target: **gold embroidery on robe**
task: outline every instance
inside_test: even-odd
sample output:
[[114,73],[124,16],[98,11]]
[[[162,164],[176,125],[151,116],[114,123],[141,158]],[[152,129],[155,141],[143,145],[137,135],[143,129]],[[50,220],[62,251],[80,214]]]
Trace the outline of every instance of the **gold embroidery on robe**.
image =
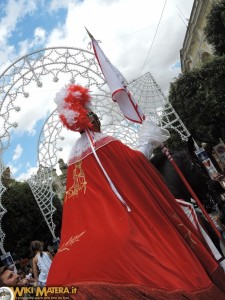
[[79,234],[75,236],[71,236],[69,240],[67,242],[63,243],[63,244],[58,250],[58,252],[61,252],[65,250],[70,250],[69,247],[76,242],[78,242],[80,237],[83,236],[86,231],[84,231]]
[[177,224],[177,226],[185,228],[184,230],[187,232],[184,234],[184,239],[188,241],[189,241],[191,247],[194,249],[194,246],[198,243],[191,237],[195,237],[194,236],[190,230],[185,226],[184,225],[177,216],[178,215],[174,214],[171,216],[180,223]]
[[81,161],[77,163],[76,162],[73,173],[73,178],[74,182],[72,186],[66,193],[66,199],[64,200],[67,200],[67,198],[78,195],[79,191],[83,190],[84,194],[86,192],[86,188],[87,182],[85,178],[85,175],[81,165],[82,165],[82,161]]

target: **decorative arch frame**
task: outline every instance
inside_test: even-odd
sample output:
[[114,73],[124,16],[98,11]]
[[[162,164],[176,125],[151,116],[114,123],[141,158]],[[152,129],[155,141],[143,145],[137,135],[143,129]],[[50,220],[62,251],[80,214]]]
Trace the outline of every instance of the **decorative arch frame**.
[[[16,100],[19,95],[25,98],[29,97],[28,86],[32,83],[36,83],[37,88],[41,88],[46,77],[49,75],[56,84],[59,80],[61,74],[66,75],[67,83],[82,82],[82,85],[86,86],[92,91],[92,102],[93,110],[97,111],[102,122],[102,131],[121,139],[127,144],[135,148],[137,141],[137,136],[140,125],[133,123],[123,118],[118,106],[113,102],[104,78],[92,52],[80,48],[68,47],[53,47],[36,51],[24,56],[17,60],[4,71],[0,77],[0,126],[2,126],[0,133],[0,248],[3,254],[5,253],[4,246],[4,242],[5,234],[1,228],[2,219],[6,211],[1,202],[2,196],[6,188],[4,186],[1,179],[5,168],[2,155],[8,148],[10,144],[10,134],[12,129],[18,127],[17,123],[11,121],[10,116],[12,112],[19,112],[21,108],[16,105]],[[53,239],[57,240],[53,218],[54,210],[53,201],[54,193],[52,187],[54,180],[54,171],[59,158],[59,153],[66,141],[62,126],[59,121],[57,111],[52,111],[43,125],[39,138],[38,147],[38,153],[39,171],[28,180],[30,186],[40,209],[51,232]],[[132,81],[128,86],[137,102],[139,103],[146,115],[148,115],[162,127],[175,130],[180,134],[181,139],[187,140],[187,138],[190,134],[166,98],[150,73],[147,73],[137,79]]]

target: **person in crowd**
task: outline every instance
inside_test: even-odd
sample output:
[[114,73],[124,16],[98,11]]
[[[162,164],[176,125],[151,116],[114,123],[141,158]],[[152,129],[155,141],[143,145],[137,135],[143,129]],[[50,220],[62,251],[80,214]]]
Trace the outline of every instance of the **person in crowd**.
[[57,104],[60,118],[68,129],[80,132],[81,136],[75,143],[69,155],[66,192],[64,203],[60,246],[51,266],[48,277],[47,286],[66,286],[77,287],[78,293],[70,295],[76,299],[123,300],[165,299],[169,300],[180,299],[204,300],[209,299],[225,300],[225,275],[197,230],[183,212],[157,171],[148,160],[153,150],[168,138],[168,132],[160,128],[148,119],[143,122],[139,137],[139,146],[137,150],[132,149],[113,137],[101,133],[100,126],[100,121],[97,115],[90,110],[90,95],[88,89],[75,85],[68,85],[58,93],[55,100]]
[[25,271],[23,269],[19,269],[17,272],[17,273],[19,276],[20,280],[24,279],[25,277],[26,279],[25,275]]
[[25,278],[31,279],[35,281],[33,277],[33,271],[31,267],[29,266],[27,266],[25,270]]
[[30,280],[26,278],[20,278],[20,275],[16,273],[11,270],[6,266],[4,266],[0,268],[0,286],[16,287],[17,286],[29,286],[30,284]]
[[53,257],[56,255],[54,254],[56,254],[54,249],[49,245],[47,248],[49,252],[49,254],[50,252]]
[[52,261],[53,257],[52,256],[49,252],[45,251],[43,251],[43,243],[40,241],[32,241],[30,247],[31,253],[32,251],[33,261],[33,269],[34,277],[36,285],[41,287],[45,286],[48,274]]

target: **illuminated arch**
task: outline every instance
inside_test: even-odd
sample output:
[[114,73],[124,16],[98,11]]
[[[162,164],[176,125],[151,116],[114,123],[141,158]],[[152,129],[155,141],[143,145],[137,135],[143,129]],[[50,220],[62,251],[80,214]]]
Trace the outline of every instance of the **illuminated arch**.
[[[132,147],[136,147],[137,135],[140,126],[124,119],[118,107],[112,100],[99,67],[92,52],[83,49],[70,47],[53,47],[36,51],[22,57],[16,61],[5,70],[0,77],[0,158],[0,178],[1,178],[5,168],[2,157],[3,152],[8,149],[10,142],[10,130],[18,125],[12,121],[10,117],[12,112],[19,112],[20,108],[16,104],[16,100],[19,94],[26,98],[29,97],[28,86],[32,83],[36,83],[37,88],[41,88],[46,77],[50,76],[53,82],[58,83],[62,74],[66,74],[67,78],[71,83],[76,82],[83,82],[81,83],[91,89],[93,97],[93,110],[97,111],[102,121],[102,125],[103,132],[114,135]],[[53,171],[60,157],[60,151],[66,141],[61,124],[59,122],[57,113],[53,110],[45,122],[39,137],[38,152],[39,171],[28,180],[30,186],[50,230],[54,239],[55,237],[55,225],[53,221],[53,214],[55,210],[52,202],[54,194],[52,186],[54,180]],[[189,133],[166,98],[150,73],[147,73],[129,83],[128,87],[146,115],[148,115],[162,127],[178,131],[182,139],[186,140],[189,135]],[[0,245],[2,253],[6,253],[3,246],[5,235],[1,227],[2,218],[6,211],[1,203],[1,197],[5,190],[5,187],[0,179]]]

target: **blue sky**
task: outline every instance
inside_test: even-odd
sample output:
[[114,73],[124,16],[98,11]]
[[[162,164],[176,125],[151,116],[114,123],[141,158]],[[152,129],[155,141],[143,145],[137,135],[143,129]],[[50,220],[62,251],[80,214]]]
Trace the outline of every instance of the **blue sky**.
[[4,152],[3,157],[4,162],[6,166],[9,166],[13,176],[16,178],[17,176],[23,180],[23,177],[27,178],[26,175],[28,169],[32,173],[36,171],[36,169],[38,158],[38,132],[40,132],[43,125],[44,120],[40,120],[36,122],[34,129],[35,133],[31,134],[25,131],[19,133],[15,132],[11,134],[10,145],[8,149]]
[[[47,10],[44,9],[44,7],[40,7],[42,12],[38,13],[33,13],[29,14],[22,19],[18,24],[14,31],[13,31],[11,36],[8,40],[9,44],[10,44],[14,45],[15,49],[15,51],[19,51],[19,43],[24,40],[28,39],[31,41],[33,40],[33,36],[36,29],[40,28],[40,24],[44,24],[44,30],[47,32],[51,32],[54,28],[56,24],[64,23],[66,18],[66,9],[62,8],[58,10],[57,15],[53,14],[54,13],[49,14]],[[24,25],[27,24],[26,26]]]
[[[140,71],[146,72],[150,71],[166,94],[170,83],[180,72],[179,53],[185,36],[187,20],[190,16],[193,0],[166,0],[85,0],[81,1],[59,0],[3,0],[0,5],[0,74],[22,56],[28,54],[37,49],[56,46],[69,46],[82,48],[87,50],[89,40],[84,27],[86,26],[97,40],[101,40],[103,50],[116,67],[120,70],[128,81],[140,75]],[[26,105],[22,105],[18,120],[19,126],[11,133],[10,146],[3,156],[5,165],[10,166],[13,176],[19,180],[27,179],[37,168],[37,146],[41,128],[49,114],[54,109],[53,94],[65,84],[58,82],[55,88],[45,85],[40,91],[32,87],[31,95],[27,100]],[[165,7],[157,35],[154,37],[164,5]],[[68,150],[62,152],[62,156],[65,161],[68,154]]]

